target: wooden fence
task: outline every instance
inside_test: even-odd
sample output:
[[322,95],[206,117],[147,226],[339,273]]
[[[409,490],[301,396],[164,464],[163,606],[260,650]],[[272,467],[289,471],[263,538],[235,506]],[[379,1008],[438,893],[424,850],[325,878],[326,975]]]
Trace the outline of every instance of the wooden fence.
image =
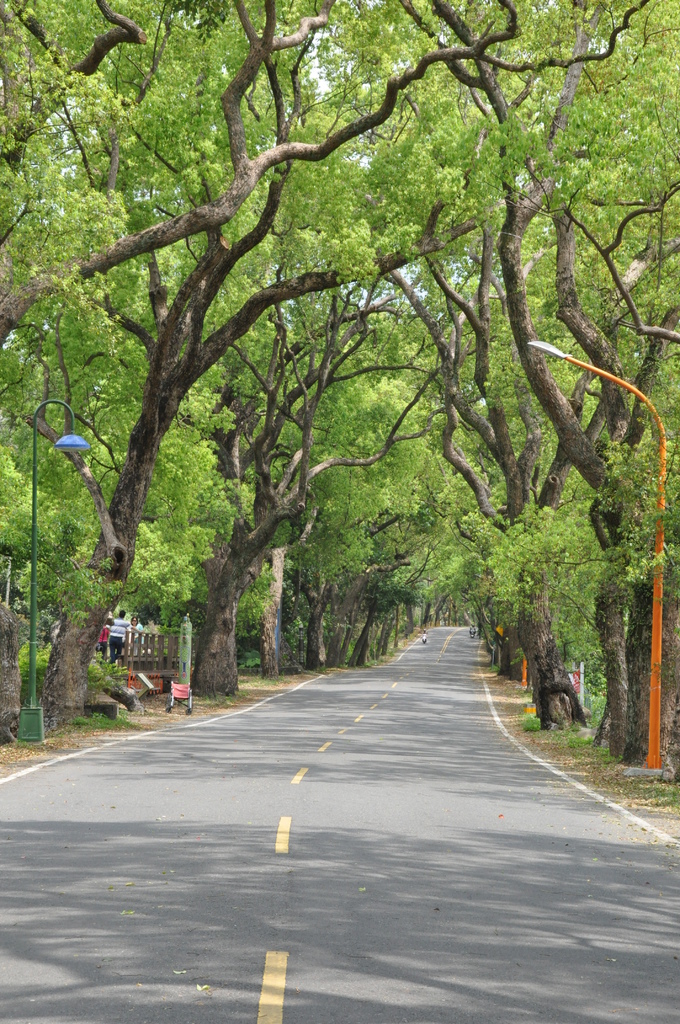
[[[135,633],[128,631],[119,663],[128,669],[128,685],[139,689],[137,674],[142,673],[153,685],[156,692],[167,690],[169,681],[173,679],[177,680],[179,672],[179,636],[172,634],[148,633]],[[194,649],[192,644],[192,667],[194,662]]]

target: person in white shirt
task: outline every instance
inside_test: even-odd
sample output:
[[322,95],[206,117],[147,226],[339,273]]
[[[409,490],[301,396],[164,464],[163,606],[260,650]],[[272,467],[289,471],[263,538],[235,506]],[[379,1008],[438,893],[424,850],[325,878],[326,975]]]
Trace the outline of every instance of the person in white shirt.
[[110,659],[110,663],[113,664],[121,657],[127,631],[130,627],[131,623],[125,619],[125,610],[121,609],[117,617],[115,617],[111,627],[109,637]]

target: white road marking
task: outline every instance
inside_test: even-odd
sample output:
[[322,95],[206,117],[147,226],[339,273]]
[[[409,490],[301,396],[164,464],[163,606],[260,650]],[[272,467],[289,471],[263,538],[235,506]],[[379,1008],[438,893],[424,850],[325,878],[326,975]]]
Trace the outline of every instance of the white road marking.
[[589,797],[615,811],[642,829],[653,834],[660,840],[669,845],[680,846],[680,841],[671,836],[644,819],[634,814],[622,806],[610,800],[601,794],[591,789],[533,753],[510,733],[501,721],[494,704],[493,699],[486,681],[482,679],[487,701],[494,721],[498,728],[512,744],[530,759]]

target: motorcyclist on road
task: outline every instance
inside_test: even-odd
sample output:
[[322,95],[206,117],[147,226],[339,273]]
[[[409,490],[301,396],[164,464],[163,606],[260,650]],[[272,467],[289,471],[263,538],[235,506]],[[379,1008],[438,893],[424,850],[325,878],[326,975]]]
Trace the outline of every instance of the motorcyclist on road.
[[423,644],[426,644],[427,642],[427,631],[425,630],[422,635],[421,639]]
[[476,635],[476,628],[474,625],[470,625],[469,629],[469,633],[470,637],[474,638]]

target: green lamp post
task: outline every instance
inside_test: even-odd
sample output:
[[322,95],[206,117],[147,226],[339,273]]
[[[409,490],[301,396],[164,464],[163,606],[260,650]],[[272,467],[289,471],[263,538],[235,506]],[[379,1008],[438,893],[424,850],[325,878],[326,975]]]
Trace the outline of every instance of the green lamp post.
[[71,420],[71,433],[63,436],[55,443],[54,448],[64,452],[89,450],[90,446],[84,439],[74,433],[75,419],[73,411],[68,403],[58,399],[47,399],[38,406],[33,415],[33,458],[32,481],[32,530],[31,555],[30,612],[29,673],[29,688],[28,703],[21,708],[18,731],[18,739],[30,742],[43,742],[44,736],[43,709],[37,702],[36,681],[37,626],[37,419],[41,410],[49,404],[61,405],[69,412]]

